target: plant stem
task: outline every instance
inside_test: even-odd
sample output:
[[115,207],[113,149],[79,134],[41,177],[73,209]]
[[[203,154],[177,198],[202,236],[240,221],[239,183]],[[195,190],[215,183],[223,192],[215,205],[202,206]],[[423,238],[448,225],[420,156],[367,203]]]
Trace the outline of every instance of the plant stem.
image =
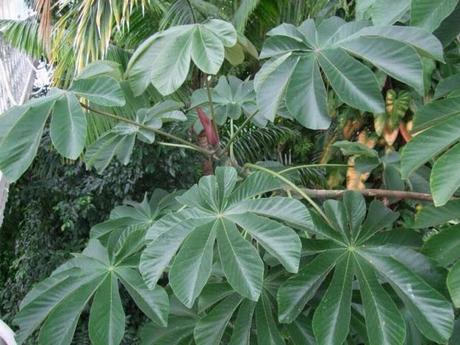
[[[233,143],[231,143],[229,147],[229,152],[230,158],[233,162],[235,159],[234,154],[234,150]],[[230,131],[231,139],[234,135],[234,120],[232,119],[230,119]]]
[[197,151],[207,156],[213,156],[215,152],[200,147],[186,140],[169,133],[163,131],[159,129],[156,129],[146,125],[139,123],[136,121],[113,114],[98,110],[92,108],[83,103],[80,103],[82,107],[96,114],[111,118],[118,121],[128,123],[151,132],[155,133],[159,135],[170,139],[180,143],[189,148],[192,148]]
[[189,145],[181,144],[172,143],[160,141],[156,141],[157,144],[164,146],[173,147],[189,149],[195,151],[197,151],[198,150],[194,147]]
[[[431,194],[414,192],[402,191],[395,190],[373,189],[364,189],[362,190],[354,190],[359,193],[360,193],[364,196],[369,197],[381,197],[403,199],[407,199],[425,201],[433,201],[433,198]],[[312,198],[324,199],[329,198],[338,198],[342,197],[347,190],[328,190],[304,189],[301,190]]]
[[205,80],[208,98],[209,107],[210,107],[212,121],[215,133],[219,139],[219,134],[217,125],[215,112],[213,102],[210,84],[210,78],[212,78],[208,75],[205,75]]
[[236,139],[239,134],[244,128],[257,114],[259,110],[257,110],[254,112],[246,118],[242,124],[235,132],[231,137],[222,151],[222,153],[224,153],[228,151]]
[[248,163],[244,166],[256,170],[262,171],[271,175],[279,179],[288,185],[291,189],[295,191],[305,199],[328,223],[331,223],[319,205],[307,194],[300,188],[287,178],[276,172],[260,166],[253,164]]

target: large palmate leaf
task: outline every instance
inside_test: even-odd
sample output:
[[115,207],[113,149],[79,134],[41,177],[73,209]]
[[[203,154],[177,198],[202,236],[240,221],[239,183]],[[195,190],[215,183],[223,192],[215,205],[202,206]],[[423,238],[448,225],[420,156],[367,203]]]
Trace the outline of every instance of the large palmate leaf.
[[128,68],[128,79],[135,94],[140,95],[151,82],[161,94],[166,95],[173,93],[183,84],[187,77],[191,61],[203,72],[209,74],[216,74],[224,61],[225,55],[225,49],[234,46],[237,42],[237,34],[232,24],[221,20],[213,19],[203,24],[199,24],[176,26],[165,31],[157,33],[144,42],[136,51],[130,61]]
[[[256,98],[253,81],[247,80],[243,81],[234,76],[221,76],[217,84],[212,90],[211,95],[217,123],[224,124],[227,118],[238,119],[243,113],[246,117],[252,115],[257,111]],[[191,100],[191,108],[203,107],[206,111],[210,115],[208,94],[207,89],[198,89],[193,94]],[[263,125],[267,121],[257,116],[255,119],[256,123]]]
[[[136,139],[149,143],[153,143],[155,139],[155,133],[150,130],[140,127],[134,124],[124,123],[119,123],[111,130],[102,135],[101,137],[87,148],[85,155],[85,162],[90,167],[95,167],[98,172],[102,172],[110,163],[115,156],[121,163],[125,165],[129,163],[134,147]],[[179,110],[184,104],[170,100],[155,104],[152,108],[145,108],[137,110],[135,121],[144,126],[154,129],[160,129],[164,123],[174,120],[182,121],[186,119],[184,114]]]
[[261,293],[264,273],[264,264],[258,252],[251,243],[252,238],[290,272],[297,272],[300,256],[301,245],[299,237],[291,227],[306,229],[312,226],[308,210],[300,201],[288,198],[276,198],[250,199],[254,196],[280,187],[278,183],[270,183],[263,174],[252,175],[237,187],[237,174],[235,169],[219,167],[216,171],[216,175],[203,177],[200,181],[177,199],[186,208],[176,214],[168,215],[152,225],[146,237],[151,240],[141,257],[140,269],[148,285],[153,287],[172,261],[169,273],[169,281],[172,289],[177,298],[188,307],[192,307],[209,278],[214,260],[214,244],[217,240],[220,263],[225,276],[233,289],[246,298],[257,301]]
[[[415,136],[402,150],[402,158],[401,171],[403,178],[408,178],[416,169],[432,159],[436,159],[431,174],[430,185],[434,200],[436,206],[441,206],[447,203],[451,197],[460,186],[460,179],[458,175],[451,173],[459,168],[460,156],[460,135],[458,129],[460,125],[460,97],[456,96],[434,101],[425,105],[418,110],[415,117],[413,132]],[[423,151],[423,155],[419,154]]]
[[270,31],[260,56],[269,59],[256,75],[255,84],[259,109],[266,118],[272,121],[281,108],[285,106],[290,114],[305,127],[316,129],[329,128],[330,120],[326,104],[327,95],[321,70],[332,88],[341,100],[351,106],[361,110],[377,113],[384,113],[384,104],[381,96],[380,87],[374,74],[367,66],[352,57],[366,60],[390,76],[403,82],[414,88],[420,94],[424,93],[423,73],[421,55],[425,55],[443,61],[442,45],[435,37],[418,28],[397,26],[381,26],[373,27],[367,22],[346,22],[339,18],[333,17],[317,23],[309,19],[297,27],[290,24],[283,24]]
[[[381,232],[391,226],[398,216],[378,201],[371,202],[365,217],[365,203],[361,194],[354,192],[346,192],[342,201],[325,201],[324,206],[325,220],[312,213],[314,225],[312,232],[316,234],[316,239],[306,240],[304,244],[304,255],[317,255],[301,268],[299,274],[293,276],[283,283],[278,291],[279,321],[285,323],[292,323],[302,312],[329,274],[333,271],[332,278],[329,285],[313,315],[313,331],[318,344],[342,344],[349,334],[350,324],[354,322],[351,311],[353,287],[356,276],[361,297],[364,321],[370,345],[387,345],[405,344],[406,330],[403,317],[391,296],[381,284],[385,282],[389,283],[403,302],[419,331],[427,338],[438,343],[445,343],[450,337],[453,326],[453,310],[451,304],[425,280],[434,281],[438,279],[426,274],[434,268],[426,258],[410,249],[400,238],[391,241],[391,231]],[[428,270],[419,270],[424,265]]]
[[120,280],[141,310],[145,312],[154,321],[166,326],[169,309],[169,303],[167,294],[160,286],[150,290],[146,287],[139,274],[129,262],[117,260],[115,255],[111,255],[103,245],[97,240],[91,240],[84,251],[58,268],[53,274],[30,291],[21,304],[19,312],[14,320],[19,325],[18,340],[21,343],[27,338],[43,323],[39,337],[39,344],[57,344],[64,345],[71,344],[73,336],[79,317],[85,306],[94,294],[93,302],[90,313],[89,334],[93,345],[120,344],[124,333],[125,317],[118,290],[118,281]]
[[83,151],[87,135],[87,122],[86,117],[79,102],[79,97],[85,98],[93,103],[110,107],[123,105],[125,102],[120,85],[116,80],[110,77],[92,77],[88,74],[75,80],[70,90],[51,89],[47,96],[29,101],[23,105],[13,107],[0,116],[0,168],[10,182],[14,182],[25,172],[32,162],[37,152],[44,128],[50,116],[50,135],[53,145],[62,156],[74,160],[78,158]]
[[169,193],[161,189],[156,189],[148,199],[146,194],[143,200],[139,203],[131,201],[124,205],[115,207],[111,212],[108,220],[95,225],[91,228],[90,235],[91,239],[97,239],[103,243],[107,242],[114,232],[118,236],[126,230],[130,228],[137,229],[148,229],[155,221],[155,220],[169,212],[177,209],[178,205],[175,199],[176,193]]
[[39,337],[39,344],[70,344],[80,315],[92,297],[89,321],[89,335],[93,345],[119,345],[124,335],[125,316],[122,306],[119,291],[120,282],[141,311],[151,320],[161,326],[166,326],[169,310],[169,300],[165,290],[157,286],[150,289],[145,284],[138,270],[139,252],[144,246],[144,235],[155,219],[176,206],[172,195],[157,189],[149,199],[145,198],[142,203],[133,203],[117,207],[112,211],[110,220],[95,226],[91,231],[92,238],[84,251],[62,265],[47,279],[35,286],[23,300],[15,320],[19,327],[18,340],[20,344],[42,325]]

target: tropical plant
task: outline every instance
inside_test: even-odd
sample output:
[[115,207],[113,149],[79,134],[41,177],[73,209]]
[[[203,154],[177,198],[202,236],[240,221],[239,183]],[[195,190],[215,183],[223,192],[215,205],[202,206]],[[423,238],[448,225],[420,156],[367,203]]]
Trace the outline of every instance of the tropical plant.
[[[458,164],[458,42],[443,38],[459,34],[449,23],[457,14],[458,0],[435,2],[420,0],[390,2],[376,1],[300,2],[237,1],[137,1],[106,3],[80,0],[70,6],[59,20],[61,37],[52,39],[77,45],[73,67],[78,70],[46,96],[11,109],[0,118],[0,168],[11,183],[18,180],[31,164],[48,123],[52,145],[63,158],[82,161],[102,174],[116,160],[126,166],[140,143],[190,151],[202,159],[205,176],[184,191],[154,192],[152,200],[113,209],[109,220],[93,226],[87,248],[59,267],[26,295],[15,318],[20,344],[38,331],[38,344],[70,345],[81,314],[89,308],[88,334],[92,345],[122,344],[126,318],[120,291],[127,291],[147,321],[140,334],[142,344],[257,345],[343,344],[398,345],[453,344],[460,325],[454,309],[460,307],[460,278],[457,193],[460,183],[454,172]],[[258,27],[269,37],[263,42],[250,42],[258,11],[270,12]],[[46,1],[40,1],[41,31],[47,32]],[[142,30],[139,10],[143,8],[154,21]],[[265,157],[264,146],[272,146],[270,159],[255,163],[253,157]],[[91,62],[108,54],[110,42],[116,58]],[[284,142],[274,129],[291,134]],[[82,12],[77,23],[70,23],[77,11]],[[128,23],[131,17],[137,21],[131,32]],[[312,176],[321,169],[320,183]],[[364,196],[377,197],[367,205]],[[262,47],[259,57],[255,47]]]

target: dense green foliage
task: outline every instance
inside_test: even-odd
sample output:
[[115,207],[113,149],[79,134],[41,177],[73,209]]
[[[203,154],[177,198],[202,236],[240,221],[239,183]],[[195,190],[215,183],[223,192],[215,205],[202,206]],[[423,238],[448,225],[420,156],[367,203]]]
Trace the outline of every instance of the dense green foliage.
[[[55,65],[55,87],[45,96],[9,110],[0,117],[0,169],[14,186],[5,229],[21,219],[24,196],[32,188],[25,232],[16,241],[25,241],[23,257],[9,258],[10,271],[21,272],[22,264],[43,250],[32,228],[45,229],[45,237],[61,232],[67,243],[58,247],[62,253],[47,264],[47,278],[40,273],[25,284],[29,290],[18,307],[2,303],[15,323],[19,345],[31,339],[40,345],[89,342],[93,345],[141,344],[146,345],[307,345],[399,345],[458,344],[460,334],[460,239],[457,167],[460,163],[459,42],[459,0],[254,1],[115,1],[106,7],[102,1],[80,1],[58,5],[55,14],[39,1],[39,22],[5,22],[5,39],[31,53],[43,52]],[[45,174],[44,158],[58,155],[72,166],[51,165],[59,172]],[[112,208],[123,199],[142,201]],[[7,287],[22,280],[4,277]],[[32,35],[31,26],[38,26],[42,35]],[[11,237],[5,249],[13,254]],[[24,39],[18,34],[22,29],[29,33]],[[139,327],[137,341],[131,334]],[[67,53],[74,46],[76,55]]]

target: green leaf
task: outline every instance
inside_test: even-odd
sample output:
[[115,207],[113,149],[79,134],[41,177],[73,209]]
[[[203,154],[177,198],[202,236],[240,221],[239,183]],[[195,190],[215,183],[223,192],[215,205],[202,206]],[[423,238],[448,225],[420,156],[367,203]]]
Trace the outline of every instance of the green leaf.
[[224,218],[217,222],[217,238],[219,254],[223,270],[230,284],[237,292],[253,301],[257,301],[262,290],[264,267],[263,261],[260,258],[258,253],[252,245],[240,235],[234,224]]
[[460,18],[460,3],[451,14],[442,22],[440,26],[435,32],[435,34],[439,39],[446,48],[457,36],[460,32],[460,29],[457,24]]
[[56,101],[57,97],[51,96],[36,100],[17,108],[15,108],[9,112],[0,120],[6,120],[7,123],[0,122],[0,127],[7,126],[7,130],[2,130],[2,138],[0,142],[0,169],[10,183],[17,181],[22,174],[27,170],[36,155],[40,141],[42,137],[43,130],[49,115]]
[[341,151],[343,155],[347,156],[352,155],[356,155],[368,157],[374,157],[378,158],[378,152],[375,150],[370,148],[365,145],[358,142],[352,142],[345,140],[341,141],[338,141],[333,144],[334,147],[338,147]]
[[269,219],[249,213],[245,213],[226,217],[237,224],[251,235],[260,244],[283,265],[288,272],[297,273],[300,258],[301,244],[299,237],[293,230],[288,227]]
[[86,284],[81,286],[63,299],[56,307],[52,309],[48,316],[39,333],[38,342],[41,345],[55,344],[56,345],[70,345],[78,322],[79,317],[92,295],[100,284],[100,280],[96,279]]
[[227,297],[234,293],[234,291],[230,285],[225,282],[219,283],[215,283],[209,282],[204,288],[199,298],[198,303],[198,312],[200,313],[211,307],[226,297]]
[[243,299],[238,294],[234,294],[226,298],[215,307],[204,317],[199,320],[194,331],[194,337],[197,345],[212,345],[219,344],[229,321],[235,311]]
[[161,287],[157,286],[152,290],[147,288],[147,287],[139,273],[133,269],[125,267],[117,267],[115,272],[133,300],[142,312],[153,321],[159,325],[164,327],[168,325],[169,303],[169,299],[165,290]]
[[460,261],[459,261],[452,267],[448,275],[447,282],[448,289],[453,302],[456,308],[460,308]]
[[86,141],[87,129],[87,124],[86,117],[82,110],[77,98],[72,93],[65,93],[62,98],[58,99],[55,104],[52,118],[50,124],[50,136],[53,143],[59,153],[65,157],[74,160],[78,158],[83,150]]
[[50,277],[39,283],[27,294],[20,306],[20,311],[16,314],[14,322],[21,327],[17,333],[17,341],[21,343],[25,341],[40,325],[46,318],[48,314],[68,296],[75,292],[78,288],[94,280],[100,281],[101,279],[92,275],[75,280],[71,275],[77,273],[75,271],[69,271]]
[[[458,188],[460,184],[459,179],[445,174],[456,170],[459,146],[451,146],[458,143],[460,136],[457,131],[460,125],[460,97],[453,97],[442,100],[435,101],[424,106],[416,113],[414,124],[414,130],[417,134],[410,142],[406,144],[402,151],[401,173],[403,178],[408,178],[414,171],[432,158],[436,159],[430,179],[430,185],[433,195],[435,206],[441,206],[448,202],[450,198]],[[418,154],[423,151],[423,155]]]
[[293,343],[293,345],[316,345],[316,341],[314,337],[313,332],[311,325],[311,321],[302,315],[293,322],[287,326],[287,329],[289,336]]
[[349,40],[353,40],[357,37],[375,37],[375,36],[399,41],[414,47],[423,55],[439,61],[444,62],[444,54],[442,45],[436,37],[425,30],[416,27],[400,26],[383,26],[369,26],[360,30],[353,35],[348,36],[342,41],[335,44],[340,44]]
[[331,345],[342,344],[345,340],[349,332],[351,313],[352,282],[353,278],[353,259],[349,253],[336,265],[333,277],[330,285],[315,312],[313,318],[313,329],[318,345]]
[[349,241],[345,233],[341,232],[337,229],[331,228],[332,225],[327,222],[321,217],[315,213],[312,212],[312,218],[314,222],[314,228],[312,229],[312,233],[316,234],[329,240],[333,241],[340,246],[345,247]]
[[441,80],[437,86],[435,92],[434,98],[437,99],[448,95],[452,92],[457,90],[460,89],[460,73],[458,73]]
[[277,294],[279,322],[284,323],[290,323],[294,321],[303,310],[307,302],[315,295],[317,290],[339,258],[343,253],[343,251],[338,251],[330,250],[325,253],[319,255],[306,265],[295,275],[282,284]]
[[346,214],[349,231],[351,238],[356,239],[360,231],[360,227],[364,220],[366,215],[366,203],[364,198],[361,193],[357,192],[347,191],[343,197],[343,202]]
[[207,282],[210,276],[212,268],[213,250],[215,239],[215,230],[212,224],[207,224],[196,229],[188,236],[179,252],[175,258],[169,273],[169,283],[174,293],[185,306],[191,308]]
[[256,305],[256,303],[252,301],[248,300],[244,300],[241,304],[235,321],[233,330],[229,345],[250,345],[250,341],[252,322],[253,317]]
[[191,60],[202,72],[210,74],[216,74],[224,61],[225,47],[233,47],[236,43],[236,32],[231,24],[221,20],[213,19],[204,24],[199,24],[176,26],[154,35],[138,48],[129,62],[127,74],[130,84],[134,91],[135,95],[140,95],[151,82],[160,93],[164,95],[170,94],[177,90],[185,81],[189,72]]
[[384,25],[393,24],[401,19],[407,13],[410,8],[411,0],[377,0],[373,2],[371,7],[370,12],[374,25]]
[[458,0],[440,0],[436,1],[426,0],[412,0],[411,9],[411,25],[417,26],[421,27],[430,32],[431,32],[438,28],[443,20],[451,14],[454,10],[458,4]]
[[428,205],[423,207],[416,215],[414,225],[415,228],[425,228],[438,225],[441,225],[451,220],[460,219],[460,200],[452,200],[447,203],[441,207],[436,207]]
[[251,199],[242,201],[230,207],[225,213],[226,215],[241,214],[248,212],[282,221],[294,227],[302,229],[311,229],[313,226],[309,210],[299,201],[294,199],[274,196],[269,198]]
[[153,241],[149,243],[141,255],[139,269],[145,282],[150,289],[154,288],[166,268],[184,240],[197,226],[202,225],[195,221],[185,220],[176,224],[168,231],[162,234]]
[[460,176],[456,174],[451,173],[460,169],[460,143],[458,143],[447,151],[437,160],[433,166],[430,182],[431,189],[435,205],[445,205],[455,193],[460,186]]
[[329,116],[326,102],[327,98],[326,91],[316,57],[313,55],[308,55],[299,59],[299,61],[292,75],[286,91],[286,105],[289,112],[294,115],[297,121],[305,127],[313,129],[327,129],[330,125],[331,120]]
[[260,299],[256,306],[255,314],[257,334],[257,338],[258,344],[285,345],[283,338],[277,326],[273,313],[271,302],[268,295],[265,293],[262,294]]
[[376,77],[369,68],[353,59],[341,49],[327,50],[321,51],[318,55],[318,60],[332,87],[340,99],[353,107],[366,111],[378,113],[384,112],[384,105],[379,86]]
[[217,74],[224,59],[224,46],[220,39],[214,34],[208,30],[197,27],[194,32],[191,39],[192,40],[191,51],[191,57],[196,66],[205,73],[212,74]]
[[189,344],[193,337],[193,331],[196,321],[194,318],[183,316],[179,316],[171,315],[168,328],[158,326],[153,323],[148,323],[143,326],[139,333],[140,339],[140,345],[182,345]]
[[[244,113],[247,117],[253,114],[257,111],[256,96],[254,89],[253,81],[249,80],[243,81],[233,76],[220,76],[217,84],[212,90],[212,98],[217,124],[224,124],[227,118],[238,119]],[[190,108],[194,108],[200,106],[205,109],[206,113],[210,113],[207,89],[203,88],[195,91],[192,95]]]
[[340,44],[340,47],[346,50],[353,55],[366,60],[376,66],[390,76],[414,88],[419,94],[424,95],[424,88],[422,63],[415,49],[411,46],[395,40],[379,37],[362,37],[357,39],[348,41]]
[[255,172],[250,175],[238,186],[234,190],[229,198],[228,205],[231,205],[239,201],[241,201],[269,192],[280,189],[285,185],[279,179],[269,174],[262,172]]
[[137,226],[143,224],[143,222],[139,220],[131,218],[125,217],[120,217],[122,218],[111,219],[95,225],[91,228],[90,234],[90,238],[94,239],[98,239],[102,241],[101,239],[107,237],[110,233],[115,232],[122,231],[128,228]]
[[103,135],[95,142],[86,149],[85,156],[85,162],[88,167],[95,167],[98,172],[101,173],[106,169],[114,157],[117,157],[124,165],[128,164],[134,147],[135,139],[136,138],[134,134],[124,135],[117,134],[116,131],[122,126],[114,128],[112,131]]
[[273,121],[282,103],[283,98],[288,86],[289,80],[293,74],[299,60],[299,56],[295,56],[290,53],[288,53],[274,60],[266,62],[256,75],[254,85],[257,95],[257,101],[260,111],[268,120]]
[[384,345],[403,344],[405,337],[405,325],[404,320],[397,307],[388,294],[381,286],[369,264],[358,256],[355,256],[355,265],[364,307],[364,311],[367,330],[370,345]]
[[95,61],[86,65],[82,71],[78,75],[76,79],[89,79],[102,76],[108,76],[118,81],[122,80],[122,77],[120,69],[121,67],[119,63],[113,61],[107,60],[101,60],[99,61]]
[[[443,61],[443,51],[440,42],[432,35],[421,29],[398,26],[385,26],[373,27],[365,22],[354,22],[346,23],[337,16],[321,21],[317,28],[312,20],[308,20],[298,27],[291,25],[283,24],[271,30],[262,50],[261,58],[270,58],[256,75],[255,82],[258,104],[262,114],[269,120],[273,120],[276,114],[286,107],[290,115],[306,127],[316,129],[324,129],[329,126],[330,120],[327,113],[326,94],[318,63],[329,81],[330,85],[342,101],[361,110],[380,113],[384,111],[384,105],[377,79],[368,67],[352,58],[345,50],[360,58],[366,59],[389,75],[408,84],[423,95],[424,87],[422,60],[417,52]],[[410,4],[407,0],[397,17],[406,12]],[[385,19],[388,19],[387,5],[382,3],[385,7]],[[395,5],[400,5],[402,1],[398,1]]]
[[89,336],[93,345],[119,345],[124,335],[125,329],[125,316],[118,288],[118,282],[116,276],[111,272],[97,290],[91,308],[89,322]]
[[460,259],[460,225],[454,225],[442,230],[437,234],[430,236],[423,246],[422,251],[424,254],[432,258],[444,267],[448,266]]
[[439,292],[435,290],[423,280],[406,267],[391,257],[387,257],[374,255],[368,255],[363,251],[359,252],[393,287],[406,306],[419,330],[429,339],[439,343],[446,343],[452,333],[454,316],[452,306]]
[[235,187],[237,182],[238,177],[236,169],[227,169],[223,167],[217,167],[215,172],[216,180],[218,187],[218,191],[220,202],[218,207],[224,207],[224,202],[228,199]]
[[413,132],[416,133],[420,132],[433,126],[442,125],[446,121],[454,118],[458,116],[460,112],[460,97],[452,97],[429,103],[418,109],[414,121],[414,125]]
[[114,78],[103,76],[98,76],[98,77],[87,79],[75,79],[72,84],[70,90],[74,92],[77,96],[82,97],[98,105],[110,107],[124,106],[126,103],[124,94],[119,83]]
[[[154,69],[149,66],[151,78],[151,82],[160,93],[164,95],[168,95],[178,89],[184,82],[187,76],[190,66],[190,57],[192,49],[191,44],[192,44],[191,37],[193,33],[193,26],[188,26],[179,31],[180,27],[173,28],[166,31],[162,34],[156,40],[149,48],[151,50],[158,50],[158,54],[155,59],[149,62],[155,64],[156,68]],[[175,30],[175,32],[167,32],[170,30]],[[171,55],[176,58],[171,59]],[[147,68],[144,65],[144,70]],[[137,95],[141,93],[134,93]]]
[[382,202],[377,200],[373,200],[370,205],[366,219],[361,227],[361,231],[358,237],[358,242],[361,244],[365,242],[377,233],[377,232],[390,226],[398,219],[399,213],[393,211],[385,206]]

